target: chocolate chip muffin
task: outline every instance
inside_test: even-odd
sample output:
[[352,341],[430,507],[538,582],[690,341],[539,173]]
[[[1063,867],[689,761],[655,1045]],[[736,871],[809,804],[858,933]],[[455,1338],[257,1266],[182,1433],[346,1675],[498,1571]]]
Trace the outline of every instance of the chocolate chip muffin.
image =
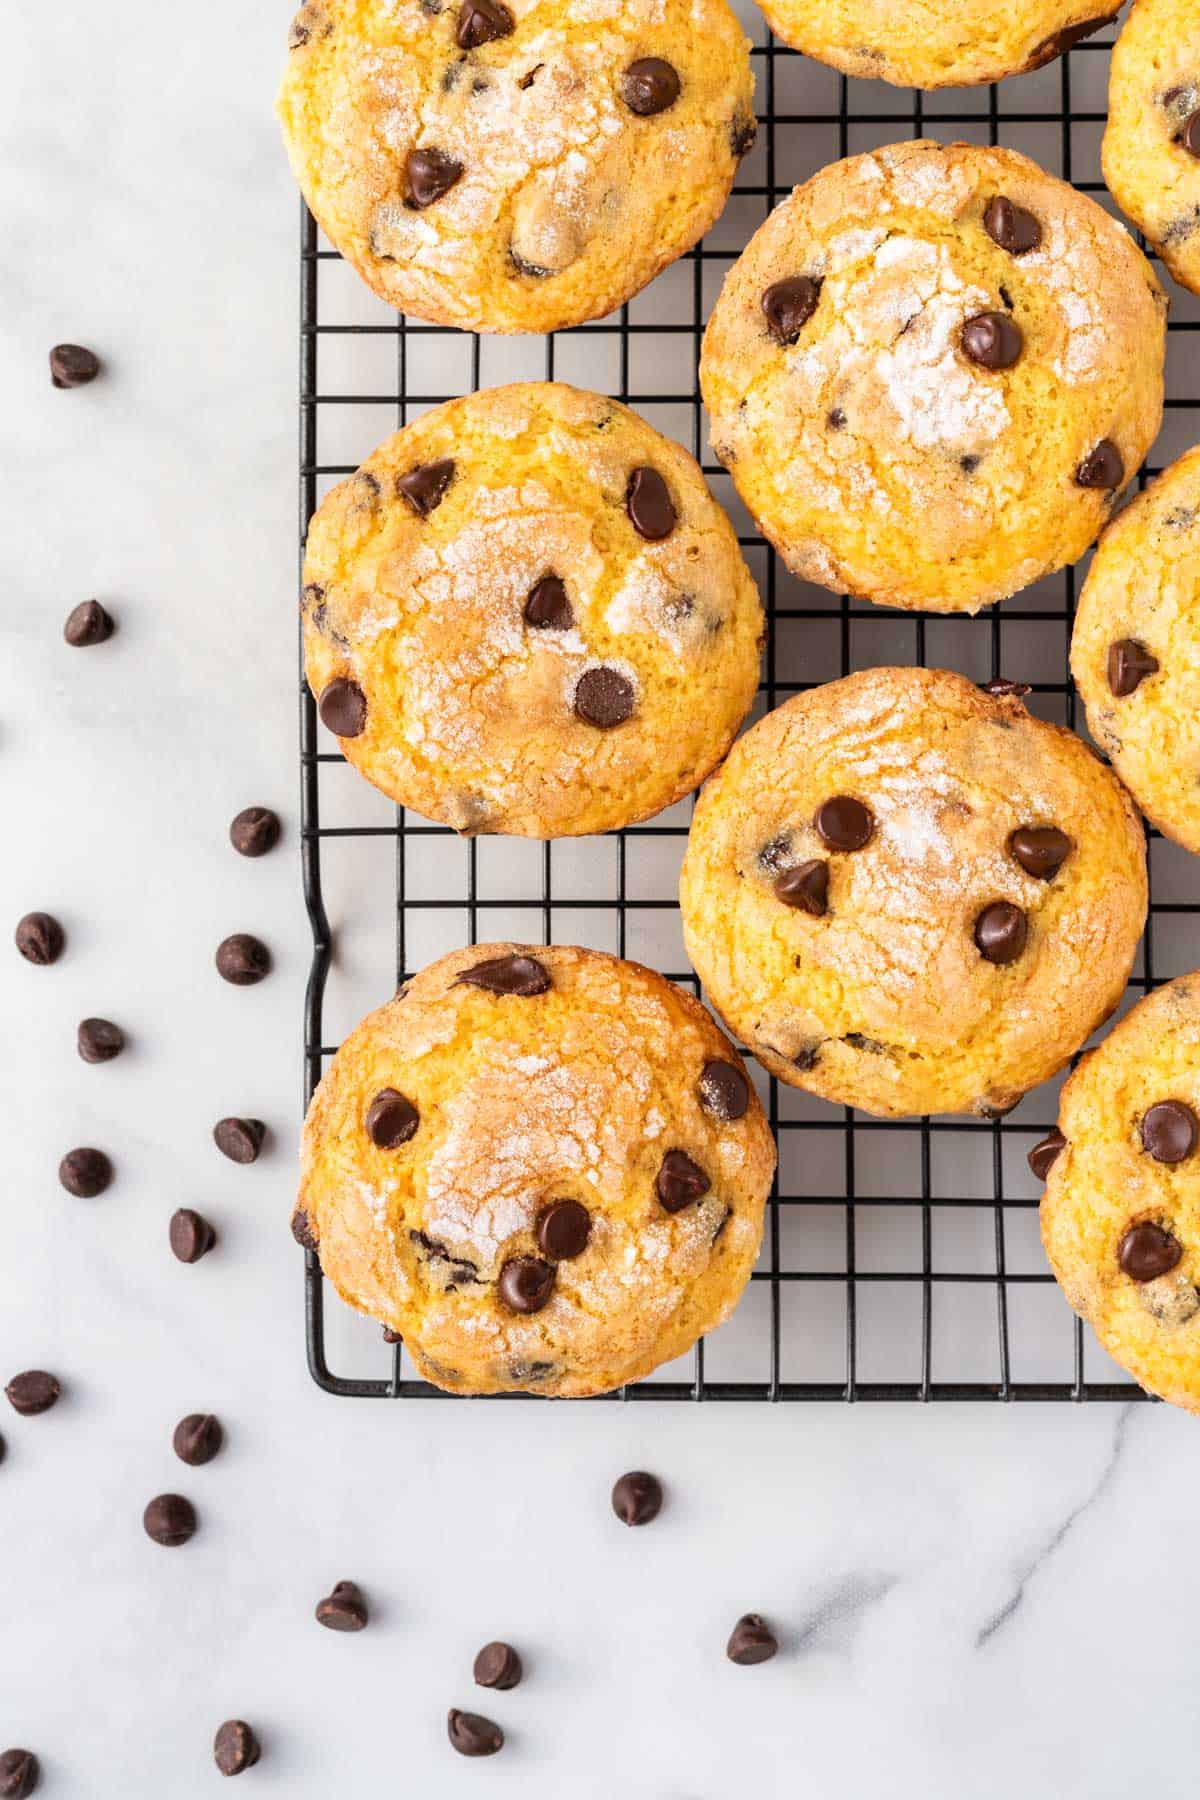
[[921,0],[901,7],[892,0],[764,0],[763,9],[772,28],[787,44],[852,76],[923,89],[990,83],[1044,66],[1111,21],[1119,7],[1096,0]]
[[490,944],[456,952],[429,967],[357,1028],[342,1046],[315,1094],[305,1127],[295,1236],[319,1250],[323,1272],[347,1302],[400,1334],[420,1374],[442,1388],[473,1395],[512,1390],[576,1397],[605,1392],[681,1354],[733,1310],[756,1257],[775,1159],[771,1135],[742,1063],[700,1004],[651,970],[587,949]]
[[913,142],[849,159],[822,171],[770,214],[727,277],[704,339],[701,379],[712,422],[713,446],[765,534],[798,576],[829,588],[897,607],[972,612],[1077,559],[1093,540],[1156,434],[1162,415],[1166,299],[1130,235],[1095,203],[1009,149]]
[[729,524],[692,458],[618,403],[556,384],[529,384],[474,394],[436,408],[391,438],[325,499],[310,526],[305,566],[304,622],[307,675],[323,719],[356,767],[395,801],[465,833],[498,832],[544,837],[600,832],[646,818],[693,790],[726,751],[755,694],[763,620],[758,596]]
[[1200,1074],[1200,975],[1191,974],[1157,989],[1137,1004],[1097,1049],[1084,1058],[1063,1089],[1058,1131],[1034,1152],[1030,1161],[1048,1176],[1041,1211],[1042,1238],[1053,1270],[1071,1307],[1091,1324],[1101,1344],[1144,1388],[1192,1412],[1200,1412]]
[[1104,177],[1119,205],[1145,235],[1179,284],[1200,293],[1200,11],[1193,0],[1136,0],[1111,57],[1108,116],[1102,151]]
[[296,16],[278,109],[294,173],[324,233],[381,298],[411,316],[466,329],[493,332],[550,332],[607,314],[629,299],[706,232],[725,204],[741,157],[754,142],[753,87],[747,43],[725,0],[578,0],[572,7],[521,0],[313,0]]
[[1103,534],[1080,599],[1072,642],[1072,672],[1086,706],[1089,727],[1150,821],[1189,850],[1200,854],[1200,448],[1189,452],[1134,500]]
[[1130,970],[1148,904],[1143,836],[1135,811],[1116,778],[1074,734],[1031,717],[1017,693],[982,691],[957,673],[884,667],[850,676],[788,701],[745,734],[703,792],[694,817],[681,879],[686,944],[709,997],[729,1026],[775,1076],[831,1100],[884,1116],[966,1112],[997,1117],[1061,1067],[1118,1002]]

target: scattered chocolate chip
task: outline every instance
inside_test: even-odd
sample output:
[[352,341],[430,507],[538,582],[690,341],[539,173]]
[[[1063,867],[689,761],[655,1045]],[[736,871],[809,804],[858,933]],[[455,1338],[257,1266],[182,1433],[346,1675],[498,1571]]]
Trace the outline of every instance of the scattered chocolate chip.
[[546,1257],[553,1261],[571,1260],[581,1255],[587,1245],[591,1229],[591,1216],[587,1208],[575,1199],[564,1199],[553,1203],[540,1213],[537,1223],[536,1236],[538,1247]]
[[680,77],[671,63],[659,58],[642,58],[631,63],[625,71],[620,84],[621,95],[627,107],[637,116],[653,116],[669,108],[680,95]]
[[98,601],[92,599],[80,603],[70,612],[64,625],[63,636],[68,645],[75,647],[88,647],[107,641],[113,634],[115,627],[113,618]]
[[549,969],[534,957],[516,953],[484,961],[465,971],[456,978],[455,985],[471,985],[499,995],[511,995],[521,997],[535,997],[549,990],[553,985]]
[[490,1720],[480,1715],[451,1708],[448,1713],[447,1726],[450,1743],[457,1752],[467,1757],[484,1757],[498,1752],[504,1744],[504,1734],[500,1727]]
[[1183,1253],[1182,1246],[1171,1233],[1151,1222],[1143,1222],[1129,1228],[1120,1240],[1117,1255],[1121,1271],[1135,1281],[1141,1283],[1153,1280],[1167,1273],[1179,1263]]
[[603,665],[584,670],[576,686],[573,705],[576,715],[583,721],[600,729],[610,729],[627,721],[635,711],[635,692],[632,682],[617,669]]
[[1200,110],[1192,113],[1184,125],[1177,140],[1182,148],[1194,158],[1200,159]]
[[397,491],[421,517],[428,517],[442,502],[455,474],[456,466],[454,459],[442,459],[416,467],[398,478],[395,483]]
[[392,1346],[398,1345],[403,1341],[401,1333],[385,1325],[382,1329],[382,1337],[385,1344]]
[[760,304],[771,334],[784,347],[796,343],[804,326],[815,312],[819,301],[822,284],[822,279],[802,275],[786,279],[771,285],[762,294]]
[[716,1059],[705,1063],[697,1085],[697,1093],[701,1106],[711,1116],[723,1122],[732,1122],[744,1116],[750,1105],[750,1087],[747,1078],[739,1068],[724,1060]]
[[971,475],[975,473],[981,460],[980,456],[973,454],[960,456],[959,465],[964,473]]
[[523,1667],[519,1653],[510,1645],[501,1641],[487,1643],[479,1652],[474,1660],[473,1673],[476,1684],[485,1688],[507,1691],[516,1687],[522,1679]]
[[779,1647],[777,1639],[760,1614],[745,1614],[736,1622],[725,1650],[729,1660],[741,1666],[749,1666],[765,1662],[775,1656]]
[[14,940],[20,953],[27,961],[40,966],[50,965],[57,961],[63,950],[65,941],[63,929],[53,916],[43,912],[32,912],[22,917],[15,928]]
[[40,1766],[35,1754],[23,1748],[12,1748],[0,1753],[0,1797],[4,1800],[26,1800],[38,1789],[40,1778]]
[[1125,466],[1123,457],[1117,446],[1111,440],[1105,439],[1100,441],[1079,464],[1075,476],[1076,485],[1084,488],[1114,491],[1122,487],[1125,477]]
[[197,1528],[197,1520],[193,1504],[183,1496],[176,1494],[162,1494],[151,1500],[146,1507],[143,1516],[144,1529],[152,1540],[165,1547],[178,1547],[190,1540]]
[[730,123],[730,145],[733,156],[739,160],[745,157],[754,146],[757,138],[757,122],[753,115],[735,117]]
[[423,210],[444,196],[459,180],[463,172],[463,165],[451,156],[434,148],[413,150],[408,156],[406,166],[408,203],[415,209]]
[[223,1155],[236,1163],[247,1165],[257,1161],[265,1135],[265,1124],[259,1120],[234,1117],[227,1117],[217,1122],[213,1129],[214,1142]]
[[840,432],[845,426],[847,422],[847,416],[841,408],[834,408],[827,414],[826,423],[831,430]]
[[983,217],[984,230],[998,246],[1014,255],[1022,255],[1037,248],[1043,239],[1039,220],[1029,211],[1016,205],[1004,196],[995,196],[988,204]]
[[78,1198],[93,1198],[105,1191],[113,1180],[113,1168],[109,1157],[102,1151],[93,1147],[80,1147],[71,1150],[61,1159],[58,1170],[59,1182],[67,1192]]
[[419,1109],[404,1095],[393,1088],[385,1088],[376,1094],[367,1111],[365,1124],[368,1135],[377,1147],[389,1150],[399,1148],[414,1136],[420,1124]]
[[1031,1171],[1038,1180],[1045,1181],[1051,1168],[1066,1145],[1066,1138],[1056,1126],[1029,1151],[1027,1159]]
[[61,1395],[61,1385],[54,1375],[42,1370],[29,1370],[16,1375],[6,1386],[5,1393],[11,1405],[19,1415],[27,1417],[43,1414],[56,1404]]
[[655,468],[640,465],[632,471],[628,482],[625,501],[627,514],[639,535],[650,541],[660,541],[669,536],[677,524],[678,516],[665,479]]
[[663,1209],[671,1214],[678,1212],[707,1193],[712,1185],[709,1176],[681,1149],[672,1149],[666,1153],[656,1179],[656,1191]]
[[181,1461],[190,1466],[201,1466],[210,1462],[219,1452],[223,1443],[223,1433],[219,1422],[214,1415],[193,1414],[185,1416],[175,1428],[172,1439],[173,1450]]
[[995,697],[1009,697],[1023,699],[1032,691],[1030,685],[1000,677],[996,677],[984,684],[982,690]]
[[319,1241],[314,1231],[308,1213],[302,1209],[297,1209],[291,1216],[291,1231],[294,1239],[301,1248],[313,1251],[317,1250]]
[[410,1241],[421,1251],[423,1258],[432,1262],[445,1262],[455,1284],[464,1285],[479,1282],[479,1272],[475,1263],[452,1253],[444,1243],[419,1230],[409,1230]]
[[1159,671],[1160,664],[1147,648],[1136,640],[1127,639],[1114,642],[1109,648],[1107,662],[1107,680],[1114,697],[1127,697],[1135,691],[1146,677]]
[[873,813],[860,801],[850,796],[840,795],[824,801],[817,810],[813,822],[817,833],[831,850],[845,852],[852,852],[863,849],[873,835],[875,823]]
[[197,1262],[214,1247],[216,1240],[215,1230],[203,1216],[191,1208],[180,1208],[172,1216],[169,1223],[169,1240],[171,1249],[177,1260],[188,1265]]
[[112,1022],[101,1018],[85,1018],[77,1027],[77,1047],[80,1057],[89,1064],[100,1064],[111,1060],[120,1054],[126,1042],[121,1028]]
[[213,1755],[217,1767],[222,1776],[235,1776],[258,1763],[261,1753],[261,1746],[251,1726],[243,1720],[227,1720],[219,1727],[214,1739]]
[[317,705],[321,720],[334,735],[343,738],[356,738],[365,730],[367,715],[367,704],[365,692],[359,683],[351,678],[336,677],[322,691]]
[[268,974],[271,967],[270,953],[265,945],[251,934],[236,933],[224,939],[218,947],[215,958],[216,968],[223,979],[238,987],[258,984]]
[[1185,1161],[1193,1155],[1200,1139],[1200,1122],[1192,1109],[1183,1102],[1168,1100],[1156,1104],[1147,1111],[1141,1122],[1141,1137],[1144,1148],[1156,1161],[1171,1165]]
[[368,1609],[360,1589],[353,1581],[338,1581],[329,1595],[319,1601],[315,1609],[315,1617],[318,1623],[331,1630],[344,1633],[360,1632],[368,1625]]
[[1065,54],[1077,43],[1101,29],[1111,21],[1114,15],[1110,12],[1103,16],[1090,19],[1062,29],[1041,42],[1032,53],[1025,71],[1032,71]]
[[89,383],[97,377],[101,368],[99,358],[91,350],[79,345],[66,343],[54,346],[49,353],[49,366],[54,387],[60,389],[72,389]]
[[510,1310],[522,1314],[533,1314],[543,1309],[553,1295],[557,1272],[552,1264],[537,1257],[522,1256],[508,1260],[501,1269],[498,1286],[500,1297]]
[[1046,881],[1053,879],[1070,855],[1074,847],[1073,840],[1058,828],[1051,826],[1024,826],[1013,831],[1008,840],[1009,851],[1022,868],[1033,877]]
[[645,1471],[629,1471],[621,1476],[613,1486],[611,1497],[612,1508],[617,1518],[627,1526],[640,1526],[653,1521],[660,1513],[663,1503],[663,1489],[657,1477]]
[[525,604],[523,616],[527,624],[538,629],[567,630],[574,624],[574,616],[564,583],[557,575],[549,574],[538,581],[530,591]]
[[813,859],[785,871],[777,877],[773,885],[773,893],[782,903],[816,917],[823,916],[827,911],[827,899],[829,879],[829,865],[824,859]]
[[979,366],[992,370],[1006,369],[1014,365],[1019,358],[1023,347],[1023,335],[1020,329],[1006,313],[986,312],[976,315],[965,323],[961,336],[962,349],[967,358]]
[[1025,949],[1028,933],[1027,917],[1021,908],[1009,902],[999,901],[990,904],[979,913],[974,926],[974,941],[984,959],[996,965],[1008,965],[1017,960]]
[[237,853],[250,858],[257,858],[269,852],[279,841],[281,826],[277,814],[267,807],[252,806],[239,811],[229,827],[230,842]]
[[545,65],[540,62],[519,79],[518,86],[522,91],[527,91],[533,84],[538,74]]
[[[794,1054],[792,1058],[793,1065],[798,1071],[805,1072],[811,1070],[817,1063],[820,1053],[822,1040],[818,1040],[803,1047]],[[773,1048],[767,1044],[768,1049]]]
[[455,40],[462,49],[475,49],[488,42],[512,35],[515,29],[515,21],[509,9],[498,0],[464,0],[459,12]]

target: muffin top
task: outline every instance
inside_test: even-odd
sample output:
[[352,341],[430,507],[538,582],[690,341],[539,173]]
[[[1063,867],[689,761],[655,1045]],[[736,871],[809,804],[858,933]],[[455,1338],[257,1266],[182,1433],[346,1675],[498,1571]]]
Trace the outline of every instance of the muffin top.
[[1109,111],[1102,153],[1105,180],[1122,209],[1144,233],[1175,279],[1187,288],[1200,293],[1200,11],[1193,0],[1137,0],[1115,46],[1110,66]]

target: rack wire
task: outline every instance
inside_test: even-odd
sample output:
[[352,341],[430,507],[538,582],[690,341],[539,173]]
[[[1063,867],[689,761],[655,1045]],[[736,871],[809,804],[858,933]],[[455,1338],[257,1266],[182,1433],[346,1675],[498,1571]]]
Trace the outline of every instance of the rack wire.
[[[703,327],[725,271],[771,207],[826,162],[912,134],[1010,144],[1116,210],[1098,177],[1111,27],[1045,70],[986,89],[906,94],[835,75],[777,43],[746,0],[760,108],[758,145],[744,163],[727,212],[705,241],[612,318],[542,339],[498,341],[408,321],[379,307],[362,318],[364,291],[301,208],[300,541],[321,496],[391,430],[453,394],[510,379],[564,379],[611,392],[689,447],[734,519],[770,618],[759,712],[800,690],[869,664],[911,662],[956,668],[982,682],[1001,675],[1031,683],[1030,706],[1043,716],[1083,727],[1066,661],[1080,570],[1070,569],[980,616],[896,614],[798,584],[765,545],[709,452],[696,376]],[[781,1087],[756,1070],[781,1155],[759,1263],[734,1321],[682,1361],[614,1397],[638,1400],[897,1401],[1122,1401],[1146,1397],[1105,1356],[1058,1295],[1036,1237],[1038,1191],[1024,1157],[1055,1120],[1057,1087],[1048,1083],[1002,1120],[879,1121]],[[512,840],[468,840],[403,811],[366,824],[334,776],[343,759],[325,733],[300,673],[302,871],[314,945],[305,1005],[305,1101],[337,1046],[325,1040],[334,940],[325,905],[331,859],[379,840],[395,844],[394,961],[360,1011],[440,950],[493,937],[592,943],[648,962],[696,992],[675,926],[675,883],[691,806],[587,844],[593,857],[582,880],[579,843],[522,845],[518,878],[496,888],[492,846]],[[316,1255],[306,1253],[306,1342],[313,1379],[339,1396],[447,1398],[415,1376],[401,1344],[388,1349],[326,1289]],[[1200,962],[1200,864],[1151,833],[1151,910],[1130,997]],[[1185,397],[1200,371],[1200,308],[1171,284],[1167,425],[1155,455],[1163,465],[1200,438],[1200,397]],[[371,369],[363,390],[337,376],[368,350]],[[338,415],[363,409],[351,462]],[[498,351],[517,361],[495,374]]]

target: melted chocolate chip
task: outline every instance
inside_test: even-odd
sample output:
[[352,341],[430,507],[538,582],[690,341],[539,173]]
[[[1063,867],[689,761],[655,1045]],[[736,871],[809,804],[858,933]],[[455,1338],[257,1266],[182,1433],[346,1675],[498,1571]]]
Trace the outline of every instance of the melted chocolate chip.
[[293,1214],[291,1220],[291,1231],[294,1239],[303,1249],[314,1251],[318,1248],[318,1240],[307,1212],[298,1208]]
[[777,1639],[761,1615],[747,1613],[738,1620],[728,1641],[726,1653],[729,1660],[741,1666],[749,1666],[762,1663],[772,1658],[777,1654],[779,1647]]
[[582,1254],[589,1240],[591,1228],[591,1216],[587,1208],[574,1199],[564,1199],[553,1203],[541,1212],[537,1222],[536,1237],[538,1247],[545,1257],[553,1261],[571,1260]]
[[110,1021],[99,1018],[88,1018],[81,1021],[77,1029],[77,1049],[81,1059],[90,1064],[96,1065],[112,1060],[121,1053],[125,1045],[125,1037],[120,1027]]
[[366,1602],[357,1584],[351,1581],[338,1581],[330,1594],[319,1601],[315,1609],[315,1620],[328,1629],[343,1633],[356,1633],[366,1628],[369,1616]]
[[216,1232],[207,1219],[192,1208],[180,1208],[174,1213],[169,1222],[169,1240],[171,1249],[178,1261],[187,1264],[195,1264],[213,1248],[216,1242]]
[[219,1452],[223,1443],[223,1431],[216,1416],[196,1414],[184,1417],[175,1428],[172,1440],[174,1452],[188,1466],[206,1466]]
[[614,1485],[611,1496],[612,1509],[619,1520],[628,1526],[640,1526],[657,1519],[663,1504],[663,1489],[657,1477],[645,1471],[629,1471],[621,1476]]
[[348,739],[356,738],[364,732],[367,716],[367,703],[364,690],[356,680],[338,676],[324,688],[319,698],[318,709],[322,721],[335,736]]
[[724,1060],[716,1059],[705,1063],[697,1085],[697,1096],[704,1111],[721,1122],[732,1122],[744,1116],[750,1105],[750,1087],[747,1078],[739,1068]]
[[730,145],[733,156],[739,160],[745,157],[753,147],[757,138],[757,121],[752,115],[733,118],[730,127]]
[[14,941],[20,953],[28,962],[40,966],[47,966],[57,961],[64,947],[65,939],[63,930],[57,919],[45,912],[32,912],[22,917],[15,928]]
[[190,1501],[178,1494],[162,1494],[151,1500],[145,1508],[143,1522],[146,1533],[155,1542],[165,1547],[178,1547],[190,1540],[197,1528],[196,1513]]
[[822,285],[822,279],[801,275],[772,284],[762,294],[760,304],[771,334],[782,346],[790,346],[797,341],[803,328],[817,308]]
[[112,636],[115,626],[113,618],[99,602],[93,599],[82,602],[71,611],[65,623],[63,633],[65,641],[72,647],[89,647],[106,641]]
[[1075,483],[1082,488],[1114,491],[1122,487],[1125,477],[1125,466],[1123,457],[1117,446],[1110,439],[1103,439],[1088,454],[1078,466],[1075,475]]
[[522,997],[533,997],[543,994],[553,986],[552,977],[547,967],[535,958],[518,953],[483,961],[460,974],[456,979],[455,985],[472,985],[498,995],[512,995]]
[[978,455],[968,454],[960,457],[959,462],[960,470],[969,475],[974,474],[979,466],[981,459]]
[[11,1379],[5,1389],[6,1396],[13,1408],[20,1416],[27,1417],[39,1416],[52,1408],[61,1397],[61,1386],[54,1374],[41,1370],[27,1370]]
[[58,389],[72,389],[89,383],[97,377],[101,368],[99,358],[89,349],[80,345],[65,343],[54,346],[49,353],[49,364],[53,386]]
[[421,517],[428,517],[442,501],[455,474],[455,460],[447,458],[419,466],[398,477],[395,484],[397,493],[407,501]]
[[581,720],[600,729],[611,729],[627,721],[634,713],[636,696],[632,681],[618,670],[605,665],[584,670],[575,688],[574,711]]
[[216,950],[215,963],[218,972],[224,980],[234,985],[245,986],[255,985],[266,977],[271,967],[270,951],[259,939],[249,933],[235,933],[223,940]]
[[539,1257],[522,1256],[508,1260],[501,1269],[498,1284],[499,1297],[511,1311],[521,1314],[533,1314],[543,1309],[552,1297],[556,1280],[555,1266]]
[[1190,1158],[1195,1152],[1200,1135],[1200,1122],[1191,1108],[1182,1101],[1168,1100],[1156,1104],[1147,1111],[1141,1122],[1140,1134],[1144,1148],[1155,1160],[1168,1165],[1178,1164]]
[[217,1122],[213,1129],[214,1142],[223,1155],[238,1164],[248,1165],[257,1161],[265,1136],[265,1124],[260,1120],[235,1117],[227,1117]]
[[827,860],[813,859],[783,872],[774,881],[772,892],[782,903],[815,917],[823,916],[827,911],[827,899],[829,880],[829,866]]
[[12,1748],[0,1753],[0,1796],[5,1800],[26,1800],[34,1794],[40,1783],[40,1765],[35,1754],[23,1748]]
[[1115,14],[1111,12],[1103,16],[1092,18],[1062,29],[1041,42],[1034,50],[1026,67],[1026,72],[1035,70],[1065,54],[1077,43],[1101,29],[1110,22]]
[[1011,855],[1028,874],[1044,881],[1052,880],[1070,855],[1074,847],[1073,840],[1064,832],[1053,826],[1023,826],[1014,831],[1008,839],[1008,847]]
[[680,95],[680,77],[671,63],[659,58],[642,58],[631,63],[625,71],[620,84],[621,96],[629,110],[639,116],[653,116],[669,108]]
[[989,202],[983,217],[984,230],[998,246],[1014,255],[1023,255],[1037,248],[1042,240],[1041,226],[1035,215],[1004,197],[997,195]]
[[213,1750],[216,1767],[223,1776],[236,1776],[259,1762],[261,1754],[261,1746],[251,1726],[243,1720],[234,1719],[223,1722],[215,1735]]
[[407,158],[406,167],[408,205],[417,210],[423,210],[433,204],[453,188],[463,174],[463,165],[451,156],[434,148],[412,150]]
[[278,842],[281,828],[278,815],[270,809],[262,806],[251,806],[240,811],[230,824],[229,836],[232,846],[240,855],[250,858],[257,858],[269,852]]
[[1184,125],[1177,140],[1182,148],[1194,158],[1200,159],[1200,110],[1192,113]]
[[1024,342],[1021,330],[1005,312],[984,312],[967,321],[962,330],[961,343],[965,356],[974,363],[990,370],[1002,370],[1013,366],[1020,357]]
[[660,541],[669,536],[675,527],[678,516],[666,482],[661,474],[653,467],[641,466],[633,470],[629,479],[626,496],[626,511],[636,531],[644,538],[651,541]]
[[60,1183],[67,1192],[78,1198],[93,1198],[105,1191],[113,1180],[113,1166],[108,1156],[101,1150],[89,1146],[70,1150],[60,1161],[58,1173]]
[[847,421],[847,416],[841,408],[833,408],[827,415],[826,422],[829,429],[839,432],[845,428]]
[[974,929],[974,941],[984,959],[996,965],[1007,965],[1016,961],[1025,949],[1028,933],[1028,923],[1025,913],[1014,904],[999,900],[985,907],[977,917]]
[[850,796],[840,795],[824,801],[817,810],[813,821],[815,829],[826,845],[834,851],[852,852],[863,849],[873,835],[875,822],[871,810],[860,801]]
[[666,1153],[656,1179],[656,1191],[663,1209],[671,1214],[677,1213],[700,1198],[710,1190],[711,1182],[706,1173],[681,1149],[672,1149]]
[[1179,1263],[1183,1253],[1182,1246],[1171,1233],[1151,1222],[1143,1222],[1129,1228],[1120,1240],[1117,1255],[1121,1271],[1135,1281],[1141,1283],[1152,1281],[1167,1273]]
[[548,574],[539,580],[529,592],[523,614],[526,624],[539,629],[566,630],[574,625],[574,616],[564,582],[556,574]]
[[366,1115],[365,1124],[367,1134],[378,1148],[390,1150],[398,1148],[412,1139],[420,1125],[420,1114],[415,1104],[399,1091],[389,1087],[379,1091],[372,1100]]
[[494,1722],[480,1715],[451,1708],[448,1713],[447,1728],[450,1743],[459,1754],[470,1757],[484,1757],[498,1752],[504,1745],[504,1732]]
[[1066,1145],[1066,1140],[1062,1132],[1055,1127],[1029,1151],[1027,1159],[1029,1167],[1037,1179],[1045,1181],[1051,1168]]
[[470,50],[489,42],[512,35],[516,25],[512,13],[500,0],[464,0],[459,12],[455,39],[461,48]]
[[453,1283],[460,1285],[469,1285],[479,1283],[479,1272],[477,1266],[470,1260],[453,1255],[445,1244],[419,1230],[409,1230],[410,1241],[423,1253],[423,1257],[429,1261],[447,1263]]
[[521,1659],[517,1651],[510,1645],[502,1641],[494,1641],[487,1644],[478,1652],[473,1665],[473,1676],[477,1685],[489,1689],[507,1691],[516,1687],[521,1680],[523,1672]]
[[1008,697],[1023,699],[1032,691],[1030,685],[1000,677],[996,677],[983,684],[983,691],[995,697]]
[[1107,661],[1107,680],[1114,697],[1127,697],[1135,691],[1146,677],[1159,671],[1160,663],[1145,646],[1135,640],[1125,639],[1113,643],[1109,649]]

